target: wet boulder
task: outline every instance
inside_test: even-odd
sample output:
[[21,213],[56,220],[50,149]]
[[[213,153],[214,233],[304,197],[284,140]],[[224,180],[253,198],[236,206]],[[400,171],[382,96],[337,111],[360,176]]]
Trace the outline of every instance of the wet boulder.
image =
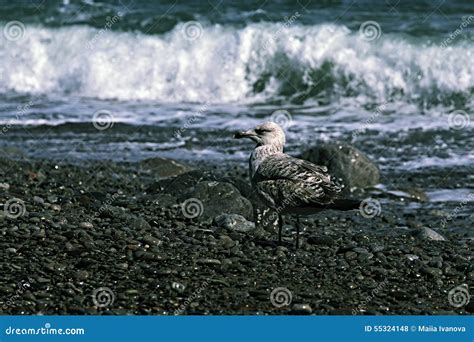
[[327,167],[331,175],[342,180],[346,188],[364,188],[378,184],[380,177],[380,173],[378,168],[363,152],[352,146],[344,144],[322,144],[322,145],[314,147],[304,152],[300,157],[315,164]]
[[427,227],[420,227],[422,228],[417,228],[412,230],[411,233],[413,236],[421,240],[445,241],[447,240],[444,236],[432,229]]
[[153,193],[163,193],[168,194],[174,196],[179,196],[188,191],[195,186],[200,182],[207,181],[217,181],[218,177],[213,172],[207,171],[198,170],[194,170],[176,176],[156,181],[147,189],[148,192]]
[[196,218],[202,221],[211,222],[214,217],[223,214],[237,214],[242,216],[248,220],[252,220],[253,214],[253,207],[249,200],[242,196],[236,187],[229,183],[214,181],[203,181],[198,183],[180,196],[179,199],[181,203],[183,214],[191,218]]

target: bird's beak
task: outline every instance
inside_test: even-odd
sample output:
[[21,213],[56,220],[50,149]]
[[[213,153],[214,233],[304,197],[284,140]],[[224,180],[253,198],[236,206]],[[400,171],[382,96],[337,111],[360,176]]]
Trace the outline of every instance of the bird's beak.
[[252,138],[256,136],[258,136],[257,135],[254,130],[250,130],[246,131],[236,132],[233,137],[236,139],[248,138]]

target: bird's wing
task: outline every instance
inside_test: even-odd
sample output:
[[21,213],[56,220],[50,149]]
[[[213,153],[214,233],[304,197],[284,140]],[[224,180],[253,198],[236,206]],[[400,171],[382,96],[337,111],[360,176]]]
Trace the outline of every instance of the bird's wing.
[[282,153],[269,156],[262,161],[257,170],[252,181],[260,195],[266,200],[272,200],[274,203],[273,207],[283,204],[287,206],[299,206],[307,204],[327,204],[332,202],[342,190],[343,186],[331,179],[326,167],[319,166],[304,160],[295,158]]

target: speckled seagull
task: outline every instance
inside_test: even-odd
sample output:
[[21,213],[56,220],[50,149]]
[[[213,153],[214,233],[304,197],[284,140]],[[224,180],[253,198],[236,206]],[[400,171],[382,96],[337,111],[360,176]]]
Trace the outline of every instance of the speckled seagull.
[[257,144],[250,157],[249,164],[249,170],[252,187],[257,193],[264,204],[278,213],[279,235],[279,241],[281,245],[283,223],[282,214],[296,214],[296,248],[299,248],[299,236],[300,226],[299,215],[310,215],[326,209],[343,210],[358,209],[360,202],[355,200],[337,199],[343,188],[343,185],[332,179],[326,167],[316,165],[310,162],[287,155],[283,151],[285,143],[285,135],[283,130],[278,124],[271,122],[266,122],[248,131],[235,133],[234,138],[249,138]]

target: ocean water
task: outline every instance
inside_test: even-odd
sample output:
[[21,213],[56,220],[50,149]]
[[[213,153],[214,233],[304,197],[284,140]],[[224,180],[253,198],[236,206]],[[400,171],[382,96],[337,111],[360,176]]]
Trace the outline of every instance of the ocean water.
[[299,1],[196,1],[66,1],[29,0],[14,2],[1,0],[0,8],[0,146],[16,148],[31,157],[65,160],[103,159],[134,161],[157,155],[187,160],[245,161],[251,145],[231,140],[232,131],[250,127],[263,120],[276,120],[284,126],[288,136],[288,151],[294,154],[320,142],[336,140],[353,144],[369,154],[385,172],[445,171],[451,168],[469,169],[474,165],[473,102],[474,76],[474,3],[467,1]]

